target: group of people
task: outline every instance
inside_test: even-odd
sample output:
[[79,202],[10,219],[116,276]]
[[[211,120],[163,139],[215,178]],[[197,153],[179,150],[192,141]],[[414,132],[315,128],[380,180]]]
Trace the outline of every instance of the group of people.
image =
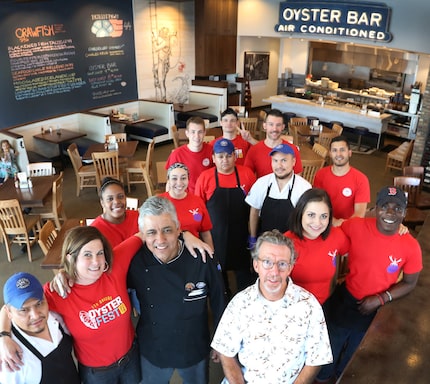
[[[4,362],[0,378],[12,383],[12,378],[25,376],[27,360],[40,360],[36,382],[44,382],[45,371],[51,375],[50,360],[40,356],[26,358],[32,351],[16,335],[21,334],[33,344],[42,335],[47,336],[51,351],[60,349],[61,340],[71,334],[81,382],[86,383],[167,383],[176,368],[185,383],[208,383],[208,358],[221,362],[225,377],[223,383],[300,383],[329,382],[341,374],[380,307],[411,292],[416,285],[422,266],[421,250],[417,242],[402,225],[407,203],[406,195],[396,187],[384,187],[377,195],[375,217],[364,217],[370,198],[368,177],[348,164],[352,153],[344,136],[335,137],[330,148],[331,165],[318,171],[313,186],[301,177],[300,150],[281,135],[285,127],[281,111],[270,109],[263,124],[267,138],[259,143],[242,127],[234,110],[228,108],[221,116],[223,136],[208,144],[204,143],[205,128],[203,119],[194,116],[187,122],[186,133],[189,143],[174,150],[167,161],[167,191],[159,196],[148,198],[138,212],[125,210],[125,187],[116,179],[105,179],[99,191],[103,213],[88,227],[75,228],[68,233],[62,249],[63,271],[41,289],[31,276],[13,275],[4,287],[5,306],[0,317],[0,356]],[[140,314],[136,330],[131,323],[132,305],[127,288],[134,290]],[[349,271],[342,284],[337,284],[339,261],[347,254]],[[234,271],[238,293],[234,295],[227,276],[229,270]],[[62,375],[65,384],[77,382],[74,375]],[[55,319],[49,310],[62,315],[63,326]],[[69,359],[71,343],[60,350]],[[215,331],[210,342],[209,315]],[[36,324],[45,331],[36,332],[32,329]]]

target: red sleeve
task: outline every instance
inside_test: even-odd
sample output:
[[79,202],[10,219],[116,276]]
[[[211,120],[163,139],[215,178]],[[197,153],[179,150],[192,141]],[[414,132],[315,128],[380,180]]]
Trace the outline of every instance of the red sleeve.
[[121,243],[116,246],[113,250],[114,258],[114,263],[120,266],[125,268],[126,271],[128,271],[129,266],[133,258],[139,249],[142,247],[143,243],[139,237],[135,236],[131,236],[131,237],[125,240]]

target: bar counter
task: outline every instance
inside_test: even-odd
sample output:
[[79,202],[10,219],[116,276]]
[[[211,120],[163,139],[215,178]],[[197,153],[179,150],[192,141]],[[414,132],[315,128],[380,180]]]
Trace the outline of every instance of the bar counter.
[[272,107],[280,110],[283,112],[293,112],[300,116],[314,116],[323,121],[340,121],[346,126],[352,128],[359,126],[368,128],[370,132],[378,135],[377,149],[379,148],[381,136],[387,129],[388,123],[392,116],[388,113],[384,113],[379,116],[372,116],[368,114],[361,114],[360,110],[340,105],[326,104],[322,106],[314,101],[280,95],[276,95],[263,100],[264,102],[271,103]]

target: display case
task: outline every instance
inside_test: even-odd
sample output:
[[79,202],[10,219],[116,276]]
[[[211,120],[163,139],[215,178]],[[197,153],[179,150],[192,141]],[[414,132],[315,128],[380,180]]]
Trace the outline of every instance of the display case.
[[392,118],[388,124],[386,134],[408,139],[410,140],[415,139],[418,122],[418,114],[411,114],[407,112],[399,111],[398,110],[386,109],[385,112],[392,114]]

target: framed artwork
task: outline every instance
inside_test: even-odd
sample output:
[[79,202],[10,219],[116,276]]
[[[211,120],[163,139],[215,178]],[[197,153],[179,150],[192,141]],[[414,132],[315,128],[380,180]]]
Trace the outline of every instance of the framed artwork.
[[254,52],[248,51],[245,52],[244,65],[244,77],[249,79],[250,81],[255,80],[267,80],[269,76],[269,64],[270,52]]

